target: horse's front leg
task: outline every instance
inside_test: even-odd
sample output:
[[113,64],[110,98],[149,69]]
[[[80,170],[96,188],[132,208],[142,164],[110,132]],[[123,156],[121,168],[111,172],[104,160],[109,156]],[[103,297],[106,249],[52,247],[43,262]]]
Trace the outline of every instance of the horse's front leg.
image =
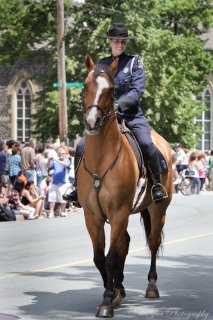
[[104,228],[105,220],[96,221],[92,218],[90,214],[86,214],[86,210],[85,213],[85,220],[88,232],[92,241],[93,247],[93,251],[94,255],[93,260],[95,265],[99,271],[103,280],[103,284],[106,289],[107,277],[107,276],[105,264],[105,253],[104,255],[105,247],[105,235]]
[[[111,242],[109,251],[106,257],[105,263],[107,275],[106,289],[104,293],[104,297],[96,315],[98,317],[103,317],[108,318],[113,317],[113,309],[119,307],[122,301],[125,296],[125,290],[122,284],[124,277],[123,273],[124,269],[125,260],[128,252],[130,238],[126,230],[122,232],[122,229],[118,235],[116,229],[113,233],[114,228],[112,226],[111,235]],[[117,234],[117,236],[114,235]]]
[[122,283],[123,283],[124,277],[124,269],[126,257],[128,253],[129,245],[130,241],[130,237],[127,231],[126,231],[123,239],[121,243],[120,244],[121,246],[119,250],[120,254],[119,255],[115,269],[114,276],[114,295],[113,304],[115,308],[119,307],[124,297],[126,296],[125,289]]

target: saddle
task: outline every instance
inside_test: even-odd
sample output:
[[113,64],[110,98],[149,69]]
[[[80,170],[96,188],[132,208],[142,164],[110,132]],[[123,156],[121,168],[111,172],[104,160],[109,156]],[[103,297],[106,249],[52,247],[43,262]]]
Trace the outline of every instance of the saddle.
[[[125,135],[134,153],[137,160],[139,169],[141,174],[140,173],[141,177],[143,174],[144,166],[146,166],[146,162],[143,157],[143,153],[134,135],[130,129],[129,128],[127,123],[126,123],[123,119],[121,123],[119,123],[121,133]],[[158,154],[160,170],[160,173],[167,173],[168,171],[168,167],[167,162],[160,150],[155,146],[156,149]]]

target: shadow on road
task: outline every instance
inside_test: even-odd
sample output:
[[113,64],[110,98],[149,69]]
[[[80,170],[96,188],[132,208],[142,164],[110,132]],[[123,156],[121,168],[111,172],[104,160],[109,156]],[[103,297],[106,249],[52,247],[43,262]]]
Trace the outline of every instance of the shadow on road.
[[[147,276],[149,265],[149,258],[146,258],[137,256],[138,262],[136,265],[126,264],[125,271],[125,278],[124,283],[127,295],[120,309],[115,311],[114,319],[154,319],[197,320],[213,319],[213,305],[212,301],[213,293],[213,281],[212,272],[213,258],[209,256],[191,255],[190,256],[172,257],[168,256],[160,257],[158,269],[158,287],[162,298],[155,300],[145,299],[144,295],[147,283]],[[95,319],[96,308],[102,300],[103,291],[101,278],[95,267],[91,266],[80,266],[76,267],[67,268],[68,273],[58,272],[47,272],[34,274],[35,277],[43,277],[51,282],[55,278],[68,282],[69,290],[58,292],[35,291],[25,292],[24,294],[33,297],[33,303],[23,306],[19,308],[25,319],[36,319],[47,320]],[[88,280],[90,284],[86,290],[83,285],[81,289],[76,289],[76,282],[80,286]]]

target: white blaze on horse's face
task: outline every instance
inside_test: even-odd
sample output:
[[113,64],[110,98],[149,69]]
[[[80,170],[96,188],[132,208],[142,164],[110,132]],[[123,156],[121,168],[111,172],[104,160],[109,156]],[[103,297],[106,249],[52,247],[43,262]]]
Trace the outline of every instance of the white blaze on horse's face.
[[109,88],[109,85],[106,79],[106,78],[99,76],[98,76],[96,80],[96,81],[98,85],[96,96],[94,102],[95,105],[98,105],[99,98],[103,90],[103,89],[108,88]]
[[[98,105],[99,99],[102,93],[103,89],[109,88],[109,84],[106,79],[107,78],[101,77],[103,76],[98,76],[96,80],[98,87],[97,85],[97,90],[95,98],[93,104],[94,106]],[[98,115],[98,109],[95,107],[93,107],[89,112],[87,116],[87,122],[93,130],[94,127],[95,128],[96,123]]]

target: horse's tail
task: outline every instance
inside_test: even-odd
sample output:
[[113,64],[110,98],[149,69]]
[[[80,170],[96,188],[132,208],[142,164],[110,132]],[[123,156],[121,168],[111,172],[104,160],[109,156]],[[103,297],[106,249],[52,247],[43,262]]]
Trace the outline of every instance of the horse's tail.
[[140,214],[141,214],[141,219],[140,219],[144,226],[146,238],[146,242],[148,243],[148,238],[150,234],[151,230],[151,222],[150,215],[148,209],[144,209]]
[[[146,239],[147,244],[149,247],[149,236],[151,232],[151,221],[149,212],[147,208],[145,209],[140,213],[141,215],[141,219],[140,219],[144,226]],[[161,249],[163,252],[163,244],[164,234],[162,229],[161,234],[161,243],[159,249]],[[150,250],[150,247],[149,248]]]

